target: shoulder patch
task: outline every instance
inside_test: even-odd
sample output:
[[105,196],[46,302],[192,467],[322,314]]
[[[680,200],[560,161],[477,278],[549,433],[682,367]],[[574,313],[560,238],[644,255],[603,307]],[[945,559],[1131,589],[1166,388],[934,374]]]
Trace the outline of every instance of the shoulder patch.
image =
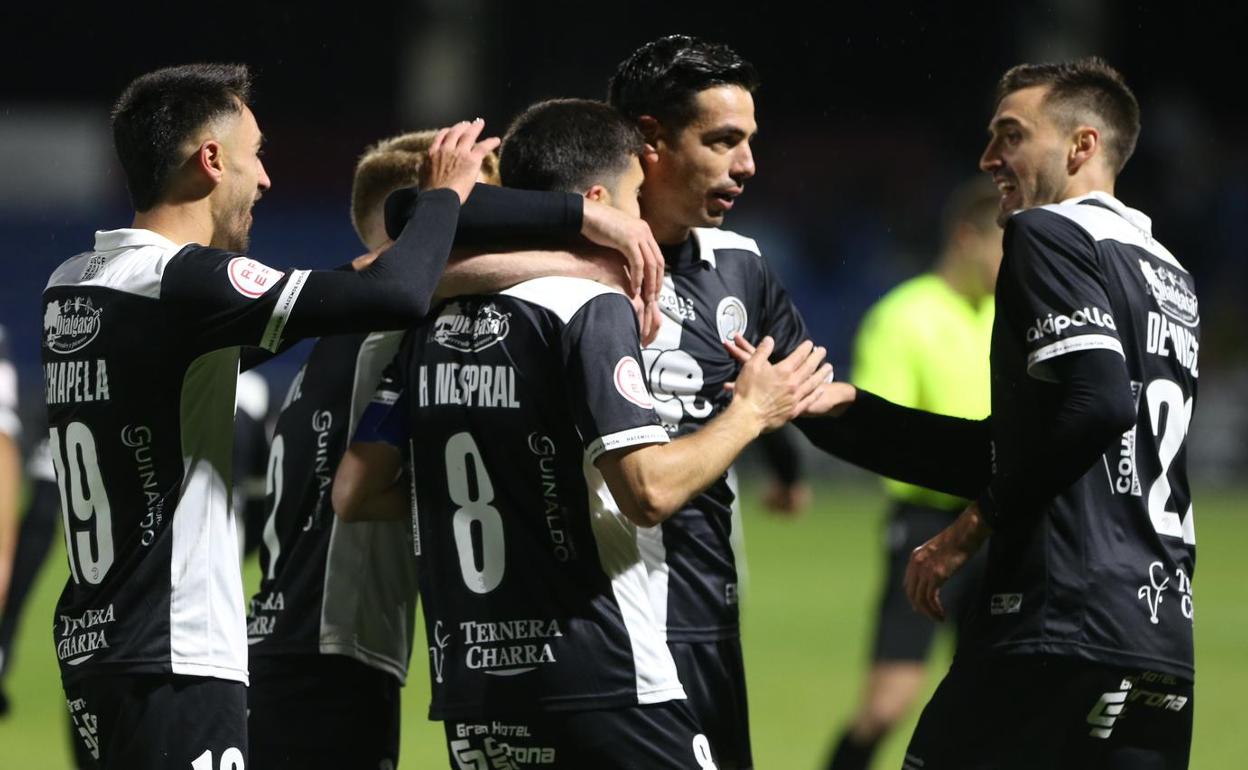
[[227,273],[230,283],[237,292],[248,298],[259,298],[283,277],[285,273],[267,266],[253,259],[243,256],[238,256],[231,259],[227,266]]
[[631,356],[624,356],[615,365],[613,381],[617,392],[628,401],[644,409],[650,409],[654,407],[654,402],[645,383],[645,379],[637,359]]

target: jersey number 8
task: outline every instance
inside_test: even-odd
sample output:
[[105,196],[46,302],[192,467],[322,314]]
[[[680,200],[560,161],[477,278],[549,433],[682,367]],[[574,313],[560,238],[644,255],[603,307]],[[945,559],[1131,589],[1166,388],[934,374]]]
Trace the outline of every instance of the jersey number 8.
[[[452,501],[458,507],[453,515],[452,526],[462,575],[466,586],[475,593],[485,594],[495,589],[503,578],[505,563],[502,516],[493,505],[494,491],[478,447],[471,433],[461,432],[450,437],[445,448],[445,459],[449,494]],[[480,559],[474,543],[474,533],[479,538]]]

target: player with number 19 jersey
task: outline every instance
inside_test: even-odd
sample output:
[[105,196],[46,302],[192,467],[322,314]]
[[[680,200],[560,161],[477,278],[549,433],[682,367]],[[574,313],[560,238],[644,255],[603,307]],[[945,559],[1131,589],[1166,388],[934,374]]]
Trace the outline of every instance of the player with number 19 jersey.
[[1012,526],[1009,509],[1002,507],[1002,523],[991,536],[985,603],[967,641],[998,653],[1065,655],[1106,664],[1161,672],[1193,680],[1192,581],[1195,559],[1195,529],[1186,465],[1186,438],[1197,388],[1200,318],[1192,277],[1163,245],[1152,237],[1150,219],[1102,192],[1017,213],[1007,223],[992,342],[993,402],[991,419],[997,477],[1006,484],[1053,460],[1033,457],[1026,437],[1042,430],[1028,404],[1044,404],[1056,397],[1045,363],[1072,352],[1101,349],[1123,355],[1137,408],[1137,420],[1088,472],[1046,506],[1046,514],[1033,526]]
[[496,295],[457,298],[443,305],[428,323],[409,332],[365,416],[354,441],[384,441],[411,453],[414,495],[412,524],[430,659],[433,719],[452,720],[629,707],[685,698],[648,597],[648,572],[639,552],[636,527],[618,512],[594,461],[606,451],[668,441],[643,380],[635,316],[627,299],[614,290],[580,279],[544,278],[528,281]]

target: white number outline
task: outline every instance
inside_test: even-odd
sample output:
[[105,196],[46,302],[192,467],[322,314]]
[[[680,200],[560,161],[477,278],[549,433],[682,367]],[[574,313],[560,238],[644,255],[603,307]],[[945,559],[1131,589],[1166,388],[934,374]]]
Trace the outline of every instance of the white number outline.
[[[95,439],[89,428],[81,422],[71,422],[65,425],[64,453],[59,427],[53,426],[49,429],[49,444],[61,500],[68,559],[74,581],[79,584],[85,579],[89,584],[99,585],[115,561],[111,509],[99,467]],[[71,524],[71,513],[76,520],[91,525],[91,529],[75,531]],[[93,538],[95,542],[95,557],[91,555]]]

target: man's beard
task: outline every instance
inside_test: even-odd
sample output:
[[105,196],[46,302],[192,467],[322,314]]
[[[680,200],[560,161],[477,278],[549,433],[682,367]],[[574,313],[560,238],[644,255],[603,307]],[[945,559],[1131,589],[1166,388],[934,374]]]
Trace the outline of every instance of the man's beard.
[[211,246],[221,249],[238,253],[245,253],[249,246],[250,237],[248,212],[251,206],[239,209],[235,215],[215,223],[213,241]]

